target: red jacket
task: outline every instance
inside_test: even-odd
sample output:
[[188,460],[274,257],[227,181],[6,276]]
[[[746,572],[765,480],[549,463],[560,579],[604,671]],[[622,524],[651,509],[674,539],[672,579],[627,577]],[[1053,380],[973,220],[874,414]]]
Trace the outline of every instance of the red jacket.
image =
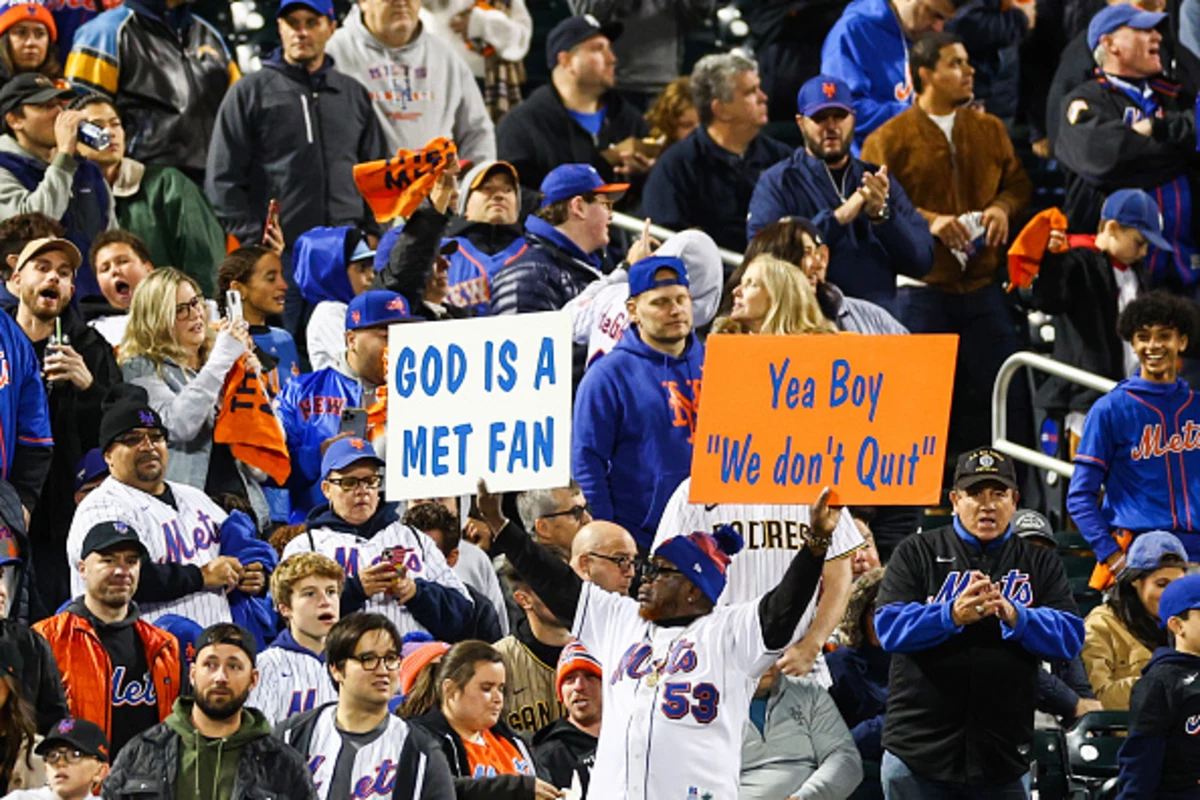
[[[112,690],[113,667],[109,656],[89,621],[80,615],[67,611],[34,624],[33,628],[49,642],[61,673],[69,709],[75,717],[86,719],[100,726],[111,741],[112,735]],[[165,720],[180,692],[180,654],[177,640],[171,634],[139,619],[133,624],[144,646],[150,674],[155,686],[160,721]]]

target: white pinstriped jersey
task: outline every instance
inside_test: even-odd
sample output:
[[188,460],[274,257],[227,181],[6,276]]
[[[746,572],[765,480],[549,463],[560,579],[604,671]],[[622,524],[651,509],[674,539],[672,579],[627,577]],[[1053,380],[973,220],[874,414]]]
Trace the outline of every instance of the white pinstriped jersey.
[[[119,521],[128,524],[146,547],[151,561],[158,564],[175,563],[202,567],[220,555],[220,526],[227,518],[227,513],[199,489],[173,482],[166,482],[179,510],[149,494],[120,482],[110,476],[88,495],[76,510],[69,532],[66,546],[68,562],[73,566],[79,564],[83,541],[90,529],[99,523]],[[192,620],[203,628],[221,622],[231,622],[230,608],[224,594],[213,591],[199,591],[168,602],[139,603],[141,618],[151,623],[164,614],[177,614]],[[72,594],[77,597],[85,591],[84,582],[77,569],[71,569]]]
[[297,644],[289,631],[285,630],[276,638],[275,642],[258,656],[257,665],[260,675],[259,683],[251,692],[247,704],[260,710],[272,726],[287,718],[337,699],[337,693],[324,662],[318,655]]
[[[383,730],[374,738],[356,747],[352,744],[347,748],[348,738],[362,740],[364,736],[352,737],[339,731],[336,725],[337,704],[332,704],[321,711],[317,718],[305,755],[320,800],[341,800],[345,798],[391,798],[396,777],[396,766],[409,735],[409,725],[395,715],[387,715]],[[333,780],[339,764],[345,757],[353,760],[345,774],[348,780],[344,786],[333,787]],[[283,733],[284,741],[296,747],[293,729]]]
[[[800,527],[810,525],[810,506],[805,504],[776,505],[740,504],[695,504],[688,502],[691,478],[687,478],[677,488],[667,503],[655,537],[654,548],[673,536],[698,531],[711,532],[723,525],[729,525],[743,537],[744,549],[733,557],[727,572],[727,585],[720,598],[720,604],[739,603],[755,600],[779,584],[796,554],[804,546]],[[865,544],[847,509],[842,509],[825,561],[839,560]],[[817,591],[797,626],[797,638],[803,638],[816,616],[819,595]],[[811,676],[827,687],[830,680],[820,657]]]
[[[357,577],[360,570],[382,560],[384,548],[403,548],[407,553],[405,565],[410,576],[441,585],[459,592],[470,600],[470,595],[462,581],[450,567],[434,541],[427,535],[396,520],[369,539],[328,528],[319,528],[300,535],[291,540],[284,549],[283,560],[298,552],[318,552],[338,562],[345,570],[348,577]],[[363,611],[384,614],[396,625],[402,635],[414,630],[427,631],[413,616],[409,610],[390,596],[381,593],[367,598]]]

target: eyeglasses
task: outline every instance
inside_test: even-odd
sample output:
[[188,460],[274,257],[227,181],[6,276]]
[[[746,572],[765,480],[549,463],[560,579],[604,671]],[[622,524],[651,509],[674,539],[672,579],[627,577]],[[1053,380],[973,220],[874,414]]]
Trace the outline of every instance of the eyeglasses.
[[380,475],[377,474],[372,476],[360,477],[326,478],[329,483],[338,486],[345,491],[354,492],[361,486],[369,490],[374,490],[380,487],[382,479]]
[[605,195],[597,195],[590,202],[594,204],[600,204],[608,211],[612,211],[614,207],[614,203],[612,199]]
[[642,563],[640,567],[641,575],[644,582],[648,583],[656,580],[663,575],[682,574],[682,571],[676,568],[648,561]]
[[91,756],[77,749],[59,748],[55,748],[45,755],[43,760],[47,764],[52,766],[56,765],[59,761],[65,760],[66,764],[73,765],[78,763],[83,759]]
[[137,448],[144,442],[148,442],[152,445],[159,445],[166,441],[166,433],[159,429],[152,429],[143,431],[132,431],[118,436],[113,440],[117,443],[130,448]]
[[614,556],[592,552],[588,552],[589,556],[607,561],[613,564],[622,572],[629,571],[636,571],[639,567],[641,562],[637,556]]
[[577,522],[582,522],[584,515],[588,513],[588,504],[578,504],[565,510],[542,515],[543,520],[572,514]]
[[175,309],[176,320],[181,321],[189,319],[195,314],[200,313],[204,303],[203,298],[198,295],[185,303],[176,304]]
[[391,652],[383,655],[372,653],[350,656],[350,659],[358,662],[365,671],[375,671],[381,662],[382,662],[386,670],[393,671],[400,669],[402,658],[399,653]]

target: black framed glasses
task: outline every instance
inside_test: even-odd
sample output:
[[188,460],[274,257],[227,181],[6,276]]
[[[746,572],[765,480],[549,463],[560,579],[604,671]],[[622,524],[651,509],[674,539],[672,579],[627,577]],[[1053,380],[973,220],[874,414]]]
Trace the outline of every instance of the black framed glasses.
[[373,476],[359,477],[327,478],[328,482],[337,486],[346,491],[352,492],[356,490],[361,486],[369,490],[376,490],[381,486],[382,478],[380,475],[371,475]]
[[68,764],[73,765],[78,763],[89,755],[77,749],[63,748],[54,748],[47,753],[43,759],[46,764],[53,766],[63,760]]
[[358,662],[365,671],[375,671],[381,662],[382,662],[386,670],[391,671],[397,670],[401,667],[402,656],[398,653],[390,652],[382,655],[371,653],[350,656],[350,659]]
[[573,515],[577,522],[582,522],[584,515],[588,513],[589,509],[588,504],[577,504],[565,510],[551,513],[543,514],[541,518],[548,519],[569,515]]
[[622,572],[629,571],[637,571],[640,565],[640,559],[636,556],[614,556],[588,551],[589,556],[607,561],[613,564]]
[[176,320],[180,321],[188,319],[197,313],[202,313],[204,302],[203,298],[197,294],[189,301],[185,303],[176,304],[175,309]]
[[681,570],[667,565],[646,561],[641,564],[640,569],[642,580],[647,583],[652,582],[663,576],[669,576],[672,574],[683,574]]
[[130,448],[137,448],[144,442],[148,442],[152,445],[159,445],[166,441],[166,433],[159,428],[140,431],[131,431],[114,438],[114,442]]

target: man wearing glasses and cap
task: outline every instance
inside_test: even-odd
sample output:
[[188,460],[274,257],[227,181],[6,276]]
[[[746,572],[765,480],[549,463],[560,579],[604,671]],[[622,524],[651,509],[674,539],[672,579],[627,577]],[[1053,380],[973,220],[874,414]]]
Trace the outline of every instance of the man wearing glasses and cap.
[[34,752],[41,757],[45,765],[47,785],[39,788],[18,790],[6,796],[4,800],[84,800],[98,791],[109,772],[110,752],[109,743],[100,727],[85,719],[67,717],[55,723],[42,741],[35,747]]
[[[92,239],[103,231],[118,228],[114,199],[99,168],[79,155],[79,125],[86,117],[84,111],[63,109],[63,102],[75,94],[69,89],[62,89],[41,73],[27,73],[13,78],[0,89],[0,112],[4,133],[0,138],[0,218],[31,212],[39,212],[68,225],[67,236],[82,252],[88,252]],[[100,288],[89,265],[78,277],[78,297],[100,296]]]
[[190,672],[193,695],[176,700],[171,716],[130,740],[117,758],[101,794],[107,800],[137,796],[191,800],[230,800],[234,797],[274,797],[304,800],[316,797],[309,769],[299,753],[275,737],[262,712],[244,705],[259,676],[256,666],[257,647],[252,633],[233,623],[221,623],[205,629],[196,642],[196,660]]
[[967,797],[986,788],[994,798],[1026,798],[1027,753],[1033,734],[1037,679],[1040,661],[1067,661],[1080,654],[1084,633],[1065,573],[1055,554],[1015,534],[1012,523],[1019,497],[1012,459],[990,448],[979,448],[959,456],[950,498],[955,514],[951,525],[902,540],[889,562],[876,602],[875,627],[883,650],[893,653],[883,736],[882,782],[888,798],[921,798],[953,792]]

